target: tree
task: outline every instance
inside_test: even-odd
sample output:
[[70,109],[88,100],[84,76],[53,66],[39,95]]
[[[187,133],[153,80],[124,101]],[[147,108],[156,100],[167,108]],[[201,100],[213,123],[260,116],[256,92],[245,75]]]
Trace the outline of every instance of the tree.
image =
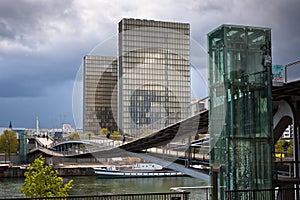
[[293,141],[292,143],[290,140],[289,145],[287,149],[287,153],[291,155],[292,155],[294,151],[293,150]]
[[24,174],[25,178],[24,182],[22,186],[18,191],[22,193],[27,197],[31,198],[40,197],[47,197],[64,196],[68,196],[68,190],[72,188],[73,184],[73,180],[71,180],[67,183],[63,185],[63,178],[58,176],[58,171],[52,169],[52,165],[45,166],[45,157],[40,156],[39,158],[35,159],[33,163],[28,165],[27,170]]
[[102,128],[99,132],[100,135],[105,135],[106,136],[111,132],[106,128]]
[[122,140],[122,137],[118,131],[114,131],[110,136],[110,139],[115,140]]
[[279,139],[275,145],[275,153],[282,153],[284,152],[289,154],[293,154],[293,143],[292,141],[288,141],[281,139],[280,140]]
[[92,132],[86,132],[85,134],[86,138],[87,136],[89,140],[90,138],[95,136],[96,135]]
[[13,153],[17,152],[19,144],[18,146],[18,143],[17,134],[14,132],[10,130],[5,130],[3,134],[0,135],[0,152],[5,153],[5,161],[8,154],[10,160],[10,156],[12,152]]
[[70,140],[79,140],[80,138],[80,136],[78,132],[75,132],[73,133],[68,136],[69,141]]

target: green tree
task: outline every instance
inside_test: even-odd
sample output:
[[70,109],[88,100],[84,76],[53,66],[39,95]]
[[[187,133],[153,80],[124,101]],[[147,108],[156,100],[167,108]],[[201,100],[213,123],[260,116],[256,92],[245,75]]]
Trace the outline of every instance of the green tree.
[[277,141],[275,145],[275,153],[280,153],[284,152],[284,148],[283,147],[285,143],[285,141],[281,139]]
[[75,132],[73,133],[68,136],[69,141],[70,140],[79,140],[80,138],[80,136],[78,132]]
[[[18,146],[18,143],[17,134],[14,132],[10,130],[5,130],[3,134],[0,135],[0,152],[5,153],[5,157],[6,156],[8,155],[10,160],[10,156],[12,152],[13,153],[17,152],[19,144]],[[6,161],[6,158],[5,159]]]
[[283,139],[280,139],[280,141],[279,139],[275,145],[275,153],[285,153],[283,152],[290,154],[290,155],[293,154],[293,142],[291,141],[287,141]]
[[96,135],[92,132],[86,132],[85,135],[86,138],[87,136],[89,140],[90,138],[95,136]]
[[102,128],[99,132],[100,135],[105,135],[106,136],[110,133],[108,129],[106,128]]
[[110,139],[115,140],[122,140],[122,137],[118,131],[114,131],[110,136]]
[[291,141],[290,140],[289,145],[287,151],[288,154],[292,155],[293,153],[293,142]]
[[45,166],[45,159],[41,156],[36,159],[32,164],[28,165],[27,170],[24,175],[25,175],[25,179],[23,185],[18,191],[22,193],[27,197],[31,198],[40,197],[47,197],[64,196],[68,196],[68,190],[72,188],[73,184],[73,180],[71,180],[67,183],[63,185],[63,178],[58,176],[58,171],[52,169],[52,165]]

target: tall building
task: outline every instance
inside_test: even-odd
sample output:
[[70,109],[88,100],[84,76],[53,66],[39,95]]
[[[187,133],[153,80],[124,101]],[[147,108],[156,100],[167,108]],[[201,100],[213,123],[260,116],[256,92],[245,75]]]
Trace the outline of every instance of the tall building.
[[185,23],[177,23],[148,20],[130,19],[124,19],[119,22],[119,101],[118,105],[119,111],[119,119],[118,123],[122,131],[130,135],[134,135],[146,127],[151,130],[166,126],[186,117],[189,112],[187,108],[191,101],[190,90],[190,68],[189,61],[190,43],[189,32],[190,34],[189,24]]
[[118,129],[117,128],[116,120],[115,120],[113,112],[116,112],[117,106],[117,100],[116,95],[113,91],[117,86],[117,57],[97,56],[89,56],[84,56],[84,97],[83,104],[84,102],[83,122],[83,126],[84,132],[90,132],[97,133],[103,128],[108,128],[111,132]]
[[186,118],[189,113],[189,105],[191,101],[190,88],[190,33],[189,24],[148,20],[130,19],[122,19],[119,23],[119,54],[118,58],[113,57],[91,56],[85,56],[84,61],[84,132],[91,131],[97,133],[101,128],[108,127],[110,131],[117,130],[124,134],[135,136],[139,136],[145,130],[150,131],[162,128],[176,122],[181,119]]

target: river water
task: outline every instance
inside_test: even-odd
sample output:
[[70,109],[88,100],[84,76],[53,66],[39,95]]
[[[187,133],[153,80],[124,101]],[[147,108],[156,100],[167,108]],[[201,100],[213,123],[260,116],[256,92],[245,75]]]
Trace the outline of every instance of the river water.
[[[101,179],[94,176],[88,176],[86,177],[66,177],[63,179],[67,181],[72,178],[74,180],[73,184],[74,186],[69,192],[70,195],[90,195],[113,194],[135,193],[158,192],[170,192],[170,188],[172,187],[205,186],[209,184],[207,183],[191,177],[172,177],[150,178],[138,178],[116,179]],[[10,197],[20,197],[23,195],[18,192],[18,188],[22,186],[24,179],[18,178],[0,178],[0,198],[4,199]],[[190,199],[205,199],[205,192],[201,190],[187,190],[191,192]]]

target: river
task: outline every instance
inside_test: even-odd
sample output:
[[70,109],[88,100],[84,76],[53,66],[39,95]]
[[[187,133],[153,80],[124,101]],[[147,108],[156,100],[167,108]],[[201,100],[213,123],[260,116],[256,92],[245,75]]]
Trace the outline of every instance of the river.
[[[118,179],[100,179],[94,176],[89,176],[87,177],[72,177],[74,187],[69,191],[69,195],[87,195],[114,194],[135,193],[158,192],[170,192],[170,187],[204,186],[209,184],[207,183],[191,177],[172,177],[150,178],[140,178]],[[22,185],[24,179],[18,178],[0,178],[0,198],[4,199],[10,197],[20,197],[23,195],[18,192],[18,190]],[[191,194],[190,199],[198,199],[196,200],[204,199],[205,192],[201,190],[190,190]],[[65,177],[64,180],[68,181],[71,177]]]

